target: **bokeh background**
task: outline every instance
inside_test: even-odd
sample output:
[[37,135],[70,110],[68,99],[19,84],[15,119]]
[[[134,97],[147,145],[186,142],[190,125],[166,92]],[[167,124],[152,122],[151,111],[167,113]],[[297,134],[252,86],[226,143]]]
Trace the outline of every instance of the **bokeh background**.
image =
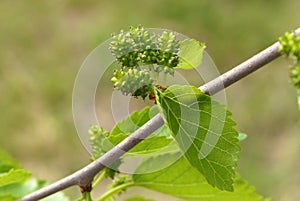
[[[194,0],[177,1],[171,0],[158,1],[118,0],[105,1],[81,0],[38,0],[18,1],[0,0],[0,147],[5,150],[36,176],[46,179],[52,182],[71,173],[89,162],[89,155],[81,144],[73,124],[72,113],[72,91],[77,72],[85,58],[94,48],[109,37],[111,33],[141,24],[145,27],[167,28],[197,39],[206,43],[208,52],[214,60],[220,72],[224,72],[271,44],[286,31],[291,30],[300,26],[300,0],[258,0],[248,1],[226,0],[222,1]],[[244,178],[257,187],[257,191],[266,196],[271,196],[277,201],[287,201],[300,200],[300,158],[300,114],[297,110],[296,93],[288,80],[288,60],[280,58],[245,79],[226,89],[229,109],[233,111],[233,117],[238,123],[238,129],[248,134],[247,140],[242,142],[243,149],[239,166],[239,171]],[[65,192],[74,199],[79,191],[75,188]]]

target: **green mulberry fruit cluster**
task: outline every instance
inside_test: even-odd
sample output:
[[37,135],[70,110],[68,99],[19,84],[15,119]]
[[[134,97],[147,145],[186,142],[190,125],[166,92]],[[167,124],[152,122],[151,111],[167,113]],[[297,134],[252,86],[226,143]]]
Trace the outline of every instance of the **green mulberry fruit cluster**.
[[[176,35],[173,33],[164,31],[161,35],[150,34],[149,31],[140,26],[136,27],[131,27],[128,32],[121,31],[118,35],[113,35],[110,45],[110,50],[122,67],[120,70],[115,70],[112,80],[114,83],[114,88],[121,91],[124,95],[141,96],[144,100],[151,92],[152,86],[154,85],[154,81],[150,75],[151,70],[157,75],[162,72],[166,74],[174,75],[174,68],[180,63],[179,55],[180,45],[180,41],[176,39]],[[142,69],[141,66],[145,66]]]
[[300,61],[300,36],[298,36],[294,33],[290,32],[286,32],[283,36],[279,38],[280,45],[279,46],[279,51],[287,56],[291,57],[294,61],[290,71],[290,76],[292,84],[299,89],[300,89],[300,69],[299,65]]
[[157,61],[159,65],[170,67],[172,68],[177,66],[179,63],[179,58],[178,54],[179,54],[180,43],[176,41],[176,37],[174,33],[170,32],[163,32],[161,37],[159,38],[158,39],[158,47],[159,51],[157,57]]
[[152,61],[155,57],[150,50],[155,49],[154,36],[150,36],[149,32],[143,29],[145,28],[139,26],[138,28],[130,27],[130,31],[128,32],[121,31],[119,35],[113,35],[113,40],[110,45],[110,49],[112,53],[117,59],[123,67],[134,67],[139,66],[140,62],[144,62],[147,60],[148,63]]
[[300,89],[300,66],[295,66],[291,69],[290,74],[290,76],[292,84],[299,89]]
[[280,52],[293,59],[293,63],[290,69],[290,75],[291,83],[297,88],[298,102],[298,107],[300,111],[300,65],[299,67],[300,61],[300,36],[299,36],[292,32],[286,32],[283,36],[279,38],[279,40],[280,44],[278,49],[279,51]]
[[151,34],[141,26],[135,27],[130,27],[129,33],[122,31],[117,35],[113,35],[113,39],[110,45],[110,49],[112,53],[117,59],[123,67],[136,67],[141,65],[154,64],[166,66],[172,68],[177,66],[179,62],[179,58],[178,53],[179,53],[180,41],[176,39],[175,33],[164,31],[161,36],[156,36],[155,34]]
[[148,71],[135,69],[130,69],[126,72],[117,70],[114,71],[114,78],[113,76],[112,80],[114,83],[114,88],[121,91],[124,95],[131,95],[136,97],[140,96],[144,99],[146,98],[151,91],[154,81],[151,77]]
[[103,148],[97,145],[102,144],[103,140],[109,136],[109,132],[100,127],[96,125],[92,126],[91,126],[88,132],[89,132],[92,148],[93,154],[92,159],[93,161],[102,156],[105,152],[105,150],[101,149]]
[[285,55],[293,57],[294,61],[299,63],[300,61],[300,36],[298,36],[291,32],[286,32],[283,36],[279,38],[280,45],[279,46],[279,52],[284,53]]
[[[111,144],[110,143],[109,138],[110,133],[101,127],[97,126],[99,125],[94,125],[92,126],[91,126],[88,132],[89,132],[91,145],[92,147],[92,155],[91,160],[94,161],[98,158],[105,154],[109,149],[106,149],[108,148],[103,145],[107,143]],[[107,167],[104,169],[105,173],[105,177],[113,179],[116,173],[120,173],[118,169],[121,164],[121,159],[118,159],[112,163],[109,167]]]

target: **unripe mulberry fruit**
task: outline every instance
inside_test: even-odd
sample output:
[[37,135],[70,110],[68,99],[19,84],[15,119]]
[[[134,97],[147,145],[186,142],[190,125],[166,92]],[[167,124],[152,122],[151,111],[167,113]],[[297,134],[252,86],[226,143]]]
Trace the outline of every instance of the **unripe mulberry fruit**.
[[117,80],[114,85],[115,89],[119,90],[125,95],[140,96],[144,99],[147,97],[151,90],[154,81],[153,80],[150,75],[148,71],[139,70],[135,69],[130,69],[120,78],[122,79]]

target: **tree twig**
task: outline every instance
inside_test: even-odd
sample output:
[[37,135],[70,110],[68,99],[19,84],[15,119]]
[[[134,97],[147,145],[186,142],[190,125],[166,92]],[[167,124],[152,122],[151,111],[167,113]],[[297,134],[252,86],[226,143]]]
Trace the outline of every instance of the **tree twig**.
[[[95,175],[105,167],[105,164],[110,164],[120,157],[164,124],[162,117],[158,114],[120,143],[101,157],[74,173],[58,181],[32,193],[18,200],[21,201],[32,201],[40,199],[65,189],[71,186],[78,185],[84,190],[89,190],[92,181]],[[275,59],[281,55],[278,51],[279,42],[277,42],[250,58],[244,62],[218,77],[198,88],[205,93],[212,95],[220,91],[243,78],[253,72]],[[300,35],[300,27],[294,32],[298,35]]]

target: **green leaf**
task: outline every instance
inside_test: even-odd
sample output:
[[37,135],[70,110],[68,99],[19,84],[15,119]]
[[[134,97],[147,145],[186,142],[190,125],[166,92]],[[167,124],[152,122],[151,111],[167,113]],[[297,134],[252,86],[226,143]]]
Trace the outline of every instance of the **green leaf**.
[[[10,199],[15,200],[24,196],[41,188],[46,186],[47,182],[44,181],[36,178],[31,178],[33,179],[29,179],[22,183],[13,183],[0,187],[0,200],[6,200],[1,197],[2,196],[6,198],[7,196],[7,201],[10,201]],[[41,200],[45,201],[69,201],[69,200],[63,193],[60,192],[55,194]]]
[[244,140],[248,137],[247,134],[243,133],[239,133],[238,139],[240,140],[238,141],[243,141]]
[[132,133],[148,121],[149,121],[150,117],[150,107],[146,107],[141,111],[136,111],[131,114],[127,117],[117,123],[113,128],[110,134],[112,136],[117,134],[122,133],[129,135]]
[[[118,144],[126,138],[137,129],[148,121],[155,115],[159,112],[158,107],[145,107],[141,112],[136,111],[134,112],[124,119],[117,123],[110,133],[109,133],[102,128],[98,126],[92,126],[89,132],[91,136],[91,141],[93,152],[94,158],[98,158]],[[169,129],[165,126],[163,126],[128,152],[124,157],[130,157],[140,155],[155,153],[163,151],[164,152],[168,152],[178,150],[178,148],[171,136]],[[166,148],[164,147],[169,146]]]
[[45,198],[40,201],[69,201],[69,198],[65,196],[62,192],[57,192],[59,193],[52,194],[52,195]]
[[5,151],[0,150],[0,173],[8,172],[10,169],[15,168],[19,168],[19,164],[15,161],[8,155],[4,152]]
[[139,196],[134,196],[129,198],[128,198],[124,201],[155,201],[152,199],[150,199]]
[[30,174],[28,171],[21,169],[11,169],[9,172],[0,174],[0,187],[3,186],[13,183],[20,183],[24,181],[31,176],[31,172]]
[[[178,150],[178,148],[175,143],[174,145],[174,140],[164,136],[160,136],[152,135],[145,139],[125,154],[124,157],[129,157],[133,156],[142,155],[160,152],[163,151],[171,151]],[[109,150],[122,141],[129,136],[123,133],[119,133],[119,134],[112,136],[108,137],[107,140],[104,141],[102,145],[103,148],[108,151]],[[165,147],[168,146],[167,150]]]
[[[157,114],[158,114],[160,110],[158,106],[155,106],[151,107],[147,106],[140,111],[135,111],[132,113],[127,117],[123,119],[116,124],[111,131],[110,136],[112,136],[117,135],[121,133],[129,135],[142,126]],[[162,126],[162,127],[155,131],[154,134],[157,136],[162,136],[171,137],[169,130],[166,126]]]
[[202,62],[203,54],[203,52],[206,46],[198,41],[193,39],[187,39],[183,41],[182,40],[180,47],[180,51],[179,56],[181,60],[181,61],[177,66],[176,68],[191,69],[198,67]]
[[162,115],[173,136],[187,159],[196,169],[202,173],[210,184],[217,187],[222,190],[232,191],[233,178],[235,177],[235,169],[237,165],[238,155],[240,150],[238,137],[238,133],[233,127],[236,123],[230,118],[231,113],[222,105],[211,99],[211,97],[201,92],[198,88],[191,86],[187,86],[173,85],[163,92],[156,90],[157,103],[162,107]]
[[0,196],[0,200],[3,201],[15,201],[15,198],[12,196],[8,196],[10,195],[6,196]]
[[[0,150],[0,201],[13,201],[26,195],[43,187],[47,185],[47,182],[36,178],[29,178],[31,175],[31,173],[23,169],[20,169],[18,163],[16,162],[9,156],[4,152]],[[66,201],[70,200],[60,192],[41,200],[54,201]]]
[[35,178],[31,178],[33,179],[29,179],[22,183],[14,183],[10,184],[0,187],[0,196],[7,196],[9,195],[14,197],[15,198],[19,198],[44,186],[46,182],[42,181],[41,181]]
[[[255,193],[255,188],[251,186],[246,182],[237,178],[234,181],[234,192],[222,191],[208,184],[204,176],[189,164],[185,157],[180,157],[178,160],[168,167],[156,172],[145,174],[137,174],[133,175],[133,181],[135,182],[135,186],[141,186],[153,190],[189,201],[262,201],[263,197]],[[180,153],[175,154],[167,154],[156,157],[152,157],[142,162],[136,171],[150,169],[151,171],[152,166],[160,165],[162,162],[171,158],[176,159]]]

